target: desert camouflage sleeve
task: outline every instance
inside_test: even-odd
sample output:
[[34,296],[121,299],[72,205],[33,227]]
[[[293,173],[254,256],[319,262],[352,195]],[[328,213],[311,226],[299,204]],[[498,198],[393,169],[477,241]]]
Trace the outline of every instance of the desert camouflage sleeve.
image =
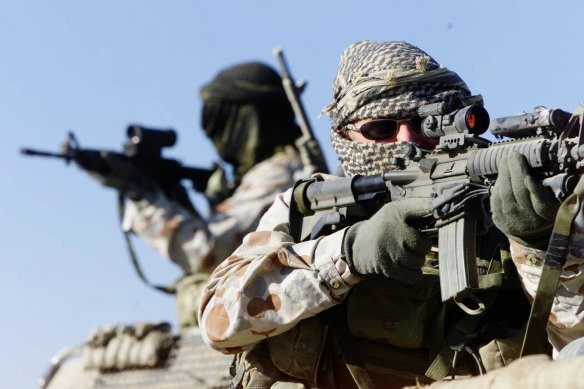
[[204,339],[213,348],[225,353],[236,353],[248,348],[270,336],[278,335],[295,326],[300,320],[314,315],[341,302],[351,287],[359,281],[360,277],[351,274],[347,264],[340,253],[345,229],[315,240],[295,244],[289,234],[288,213],[291,190],[277,197],[274,204],[263,217],[257,230],[244,238],[242,245],[213,272],[201,301],[199,319]]
[[[553,305],[548,326],[548,337],[556,352],[562,349],[566,344],[575,339],[584,336],[584,226],[582,222],[584,218],[577,217],[572,226],[572,232],[569,243],[568,256],[562,272]],[[523,246],[515,241],[510,241],[511,252],[513,260],[518,270],[523,286],[531,301],[533,301],[542,271],[542,265],[546,252]]]
[[123,229],[133,231],[164,257],[168,258],[181,267],[185,273],[204,272],[211,272],[222,258],[227,257],[238,246],[244,235],[255,229],[262,215],[274,201],[276,195],[295,183],[295,174],[303,167],[297,156],[292,150],[285,150],[262,162],[254,167],[244,176],[240,185],[231,197],[218,205],[215,213],[206,220],[195,216],[179,205],[165,197],[161,191],[139,201],[128,201],[123,223]]

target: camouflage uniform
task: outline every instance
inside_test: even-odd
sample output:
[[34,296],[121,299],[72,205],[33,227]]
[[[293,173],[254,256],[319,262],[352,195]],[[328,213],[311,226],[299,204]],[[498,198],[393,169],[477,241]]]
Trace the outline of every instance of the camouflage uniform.
[[[289,210],[291,189],[282,194],[278,195],[274,204],[263,217],[256,231],[246,236],[241,246],[219,266],[211,276],[201,307],[203,311],[201,325],[204,335],[213,348],[226,353],[247,349],[266,338],[285,332],[301,320],[314,315],[341,302],[351,288],[361,281],[361,277],[351,274],[341,254],[341,243],[344,233],[344,229],[314,241],[294,243],[289,234]],[[583,239],[584,227],[578,226],[576,220],[570,246],[570,255],[564,269],[552,311],[549,328],[550,338],[556,348],[560,349],[568,342],[583,335],[582,325],[584,250],[579,242]],[[517,267],[525,289],[530,296],[534,296],[545,252],[524,246],[512,241],[511,246],[512,258]]]
[[201,118],[203,130],[212,142],[221,159],[233,167],[235,192],[227,199],[216,204],[211,200],[212,212],[206,220],[170,201],[160,191],[153,196],[146,194],[141,201],[129,202],[123,225],[126,230],[131,230],[141,237],[164,257],[169,258],[183,270],[187,277],[177,282],[177,305],[181,327],[196,325],[196,315],[200,289],[215,266],[239,245],[243,236],[255,229],[261,216],[271,205],[276,195],[292,185],[297,180],[309,174],[305,169],[296,148],[292,146],[301,133],[294,121],[294,114],[288,101],[279,75],[272,69],[264,64],[251,62],[233,66],[220,71],[213,80],[201,89],[201,97],[204,103]]
[[294,243],[288,231],[288,218],[291,190],[277,196],[274,204],[263,217],[257,230],[244,238],[242,245],[213,272],[201,305],[203,311],[201,325],[204,337],[213,348],[226,353],[231,353],[248,349],[268,336],[274,336],[289,330],[301,320],[314,315],[341,302],[348,292],[361,278],[350,273],[347,262],[341,257],[341,244],[344,234],[342,230],[314,241]]
[[276,195],[290,186],[304,174],[302,164],[296,151],[290,146],[254,166],[242,179],[241,183],[232,196],[219,204],[213,214],[206,220],[195,215],[168,199],[159,191],[152,200],[146,198],[135,202],[129,202],[124,219],[123,227],[136,233],[164,257],[169,258],[185,272],[185,277],[177,282],[177,310],[181,327],[190,327],[196,324],[196,315],[200,289],[207,279],[208,275],[218,264],[218,258],[224,258],[240,244],[242,237],[255,229],[261,216],[272,203]]
[[[581,219],[576,219],[573,223],[567,260],[563,268],[558,287],[553,303],[547,330],[549,340],[554,348],[554,352],[558,352],[571,341],[584,336],[584,247],[582,243],[584,239],[584,227]],[[542,269],[542,263],[545,256],[545,251],[523,247],[518,243],[511,240],[511,249],[513,260],[516,265],[525,290],[532,300],[535,295]]]
[[[302,320],[313,316],[343,302],[351,290],[359,284],[360,290],[377,289],[366,284],[375,281],[352,274],[341,250],[345,229],[312,241],[295,243],[289,233],[289,212],[291,189],[277,197],[276,201],[260,221],[257,231],[246,236],[241,246],[219,266],[211,276],[201,303],[201,313],[200,324],[205,341],[213,348],[224,353],[234,353],[247,350],[265,339],[275,337],[290,330]],[[356,326],[350,330],[361,338],[375,341],[382,337],[382,342],[408,349],[426,345],[418,336],[428,331],[427,323],[417,323],[417,312],[424,312],[426,300],[422,298],[412,300],[421,310],[415,312],[397,291],[390,297],[394,302],[385,303],[383,315],[362,312],[363,320],[391,321],[392,325],[388,327],[382,323],[372,323],[370,329],[380,327],[369,334],[358,327],[362,324],[354,320],[349,324]],[[530,249],[515,244],[513,252],[513,261],[520,261],[531,253]],[[350,295],[346,304],[354,306],[361,302],[361,293]],[[404,286],[386,281],[395,290]],[[422,282],[413,287],[423,288],[427,285]],[[396,309],[391,315],[390,308]]]
[[241,183],[232,196],[219,204],[213,214],[208,219],[199,218],[165,197],[160,191],[152,198],[129,202],[124,218],[123,229],[132,231],[142,238],[161,255],[172,260],[186,273],[203,272],[210,272],[216,267],[219,258],[226,258],[239,244],[243,236],[255,229],[261,216],[272,203],[276,195],[289,187],[301,176],[303,167],[297,152],[291,146],[256,165],[242,178]]

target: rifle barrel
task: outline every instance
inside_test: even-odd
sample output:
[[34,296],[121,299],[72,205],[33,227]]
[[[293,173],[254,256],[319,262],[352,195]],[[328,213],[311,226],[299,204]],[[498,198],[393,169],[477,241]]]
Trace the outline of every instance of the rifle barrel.
[[67,155],[61,153],[57,153],[38,150],[28,148],[24,148],[20,150],[23,155],[31,156],[35,156],[52,157],[64,159],[68,158]]

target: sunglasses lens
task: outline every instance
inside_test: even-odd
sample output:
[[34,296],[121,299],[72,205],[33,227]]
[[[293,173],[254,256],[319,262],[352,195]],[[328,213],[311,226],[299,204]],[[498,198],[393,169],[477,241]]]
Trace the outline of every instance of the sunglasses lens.
[[397,121],[389,119],[385,119],[383,120],[378,120],[369,122],[362,125],[360,129],[363,136],[368,139],[373,140],[381,140],[389,138],[395,134],[397,130]]

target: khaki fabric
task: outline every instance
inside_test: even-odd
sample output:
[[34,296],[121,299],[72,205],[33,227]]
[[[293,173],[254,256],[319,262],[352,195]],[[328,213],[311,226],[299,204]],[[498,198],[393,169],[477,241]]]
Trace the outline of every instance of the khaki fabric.
[[127,368],[123,370],[100,370],[96,368],[88,368],[85,364],[83,358],[72,359],[64,363],[44,388],[49,389],[163,389],[226,389],[230,384],[229,368],[234,358],[211,350],[204,344],[197,329],[193,329],[176,335],[176,340],[169,351],[168,356],[162,365],[157,367]]
[[308,389],[304,384],[289,377],[278,370],[270,358],[269,351],[265,344],[261,344],[253,349],[242,353],[238,354],[232,367],[232,375],[231,388],[238,389],[268,389],[272,388],[287,389]]
[[408,349],[415,349],[429,347],[428,340],[432,327],[436,325],[434,321],[440,306],[438,281],[437,277],[428,276],[415,284],[413,288],[381,277],[373,277],[366,283],[362,283],[356,286],[348,302],[347,309],[347,319],[350,331],[354,336]]
[[367,175],[372,175],[381,174],[387,171],[396,170],[400,169],[399,161],[405,157],[411,144],[407,142],[385,143],[364,143],[356,142],[346,139],[335,131],[331,131],[330,137],[332,146],[338,156],[339,161],[346,176]]
[[330,116],[333,128],[338,128],[354,119],[387,117],[396,118],[408,118],[416,115],[419,107],[426,104],[463,98],[470,95],[469,89],[462,79],[455,73],[438,64],[432,57],[417,47],[404,41],[379,42],[364,40],[348,46],[341,55],[338,72],[333,84],[333,102],[324,109]]
[[503,367],[508,366],[510,363],[519,358],[523,339],[525,332],[522,330],[517,332],[513,335],[503,339],[495,339],[479,349],[479,354],[484,365],[487,371],[491,371]]
[[448,382],[439,382],[426,386],[412,386],[407,388],[452,389],[465,389],[469,388],[476,389],[547,389],[551,388],[574,389],[584,388],[584,380],[581,375],[584,367],[584,356],[575,357],[560,361],[551,361],[546,355],[534,355],[521,358],[508,366],[488,373],[482,376]]
[[174,341],[173,337],[170,331],[170,325],[166,323],[142,323],[134,326],[120,326],[99,328],[94,331],[83,350],[83,359],[87,369],[110,370],[121,370],[129,368],[154,367],[163,364]]
[[44,389],[76,389],[89,388],[92,386],[99,374],[99,370],[89,370],[85,369],[83,360],[79,358],[66,363],[56,374],[50,382],[48,382]]
[[[261,334],[269,330],[272,336],[283,332],[300,320],[334,305],[361,279],[350,273],[340,253],[343,230],[317,240],[295,244],[288,233],[289,192],[278,197],[275,204],[266,214],[262,221],[260,231],[248,235],[239,249],[223,263],[210,280],[205,304],[212,304],[202,313],[209,316],[209,322],[218,332],[212,342],[215,348],[248,347],[263,339]],[[584,330],[584,252],[581,243],[584,238],[584,226],[575,223],[570,242],[569,255],[561,277],[548,328],[549,336],[556,350],[560,350],[568,342],[581,336]],[[526,247],[511,241],[511,254],[525,290],[530,296],[534,296],[541,271],[541,260],[546,252]],[[293,291],[293,294],[267,292],[266,286],[268,281],[276,285],[283,285],[282,291]],[[236,289],[240,284],[250,289],[252,298]],[[236,329],[232,324],[241,321],[250,324]],[[258,292],[264,293],[259,301]],[[270,311],[269,315],[261,314]],[[216,316],[220,312],[226,313]]]
[[[429,348],[405,348],[428,346],[429,336],[435,336],[432,331],[440,326],[440,317],[433,306],[436,290],[413,286],[400,291],[397,283],[379,288],[380,293],[363,292],[363,298],[359,297],[359,290],[377,289],[373,277],[362,277],[352,274],[341,252],[344,229],[314,240],[296,243],[289,234],[289,209],[291,190],[279,195],[261,220],[257,230],[244,238],[241,246],[212,272],[201,302],[201,329],[206,342],[215,349],[230,354],[252,349],[266,339],[288,332],[304,320],[346,301],[350,314],[349,320],[358,346],[367,340],[375,345],[362,356],[375,371],[384,371],[380,376],[405,374],[398,366],[418,366],[418,370],[404,379],[414,383],[416,377],[422,377],[434,354]],[[410,310],[403,311],[397,301],[410,298]],[[400,342],[400,331],[411,331],[411,337]],[[384,300],[378,299],[384,288],[393,290]],[[389,363],[380,366],[372,361],[380,361],[382,355]],[[367,325],[372,325],[376,331],[367,331]],[[397,340],[402,347],[390,345]],[[336,179],[329,176],[322,176],[323,179]],[[425,319],[430,323],[417,323]],[[379,301],[385,301],[385,305],[379,305]],[[368,354],[376,356],[369,360]]]
[[184,276],[175,283],[176,291],[176,297],[175,304],[178,321],[180,328],[187,328],[198,327],[198,321],[197,314],[199,306],[199,301],[204,289],[209,276],[207,273],[198,273]]
[[276,195],[294,184],[296,180],[305,173],[298,154],[293,148],[289,147],[255,166],[243,177],[241,183],[232,196],[218,205],[212,215],[205,219],[196,216],[165,197],[162,193],[158,193],[154,198],[128,202],[123,223],[124,230],[133,232],[143,239],[161,255],[175,263],[187,274],[212,271],[219,262],[231,254],[240,243],[243,236],[256,228],[261,216],[272,203]]
[[322,321],[313,317],[302,321],[290,331],[275,337],[269,338],[266,342],[268,347],[270,358],[276,367],[281,371],[304,382],[308,382],[312,385],[316,385],[317,381],[318,368],[327,338],[327,331],[326,327]]

